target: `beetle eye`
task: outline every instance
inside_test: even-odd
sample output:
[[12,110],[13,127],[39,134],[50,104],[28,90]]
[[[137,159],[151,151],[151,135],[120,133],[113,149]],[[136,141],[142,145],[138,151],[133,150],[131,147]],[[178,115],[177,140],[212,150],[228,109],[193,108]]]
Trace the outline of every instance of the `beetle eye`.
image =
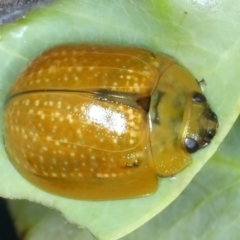
[[206,102],[206,98],[203,94],[196,92],[193,94],[193,100],[196,102]]
[[212,121],[217,123],[218,122],[216,114],[210,109],[207,110],[209,111],[205,111],[205,114],[206,118]]
[[191,138],[186,138],[184,142],[187,150],[189,153],[193,153],[197,151],[199,149],[199,145],[196,140],[195,140]]
[[216,132],[214,129],[211,129],[207,130],[207,131],[205,135],[205,140],[208,141],[213,140],[211,139],[215,136]]

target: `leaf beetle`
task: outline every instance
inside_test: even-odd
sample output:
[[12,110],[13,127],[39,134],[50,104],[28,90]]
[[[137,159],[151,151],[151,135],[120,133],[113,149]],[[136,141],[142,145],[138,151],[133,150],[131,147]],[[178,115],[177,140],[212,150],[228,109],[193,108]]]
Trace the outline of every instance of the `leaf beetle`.
[[179,172],[191,163],[191,154],[208,145],[216,133],[218,122],[216,114],[212,111],[198,83],[186,69],[175,63],[174,59],[165,55],[133,47],[91,45],[85,44],[68,44],[54,47],[44,52],[29,64],[10,88],[5,102],[3,120],[5,145],[10,161],[21,174],[32,183],[46,191],[69,198],[92,200],[120,199],[148,195],[154,192],[158,185],[158,176],[163,177],[171,176]]

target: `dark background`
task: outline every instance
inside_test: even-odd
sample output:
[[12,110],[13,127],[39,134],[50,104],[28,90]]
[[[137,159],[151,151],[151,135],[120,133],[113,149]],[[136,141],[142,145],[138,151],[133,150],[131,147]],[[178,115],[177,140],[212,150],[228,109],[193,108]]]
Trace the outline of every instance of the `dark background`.
[[19,238],[18,238],[12,222],[12,220],[8,210],[7,205],[4,199],[0,198],[0,240],[19,240]]
[[25,14],[32,9],[37,8],[43,6],[48,3],[54,0],[0,0],[0,25],[6,24],[7,23],[12,22],[20,17]]

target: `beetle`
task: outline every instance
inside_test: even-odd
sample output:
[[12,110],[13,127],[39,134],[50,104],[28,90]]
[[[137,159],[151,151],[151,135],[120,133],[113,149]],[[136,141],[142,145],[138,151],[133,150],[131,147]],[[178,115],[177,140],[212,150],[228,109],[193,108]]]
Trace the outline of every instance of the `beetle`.
[[33,184],[48,192],[69,198],[92,200],[102,200],[130,198],[152,194],[158,188],[158,177],[167,177],[178,173],[191,163],[191,154],[202,148],[207,146],[215,135],[218,124],[217,116],[211,109],[198,83],[186,69],[175,63],[174,59],[165,55],[133,47],[92,45],[84,44],[68,44],[54,47],[45,51],[29,64],[13,84],[8,92],[4,106],[3,122],[5,147],[10,160],[19,173]]

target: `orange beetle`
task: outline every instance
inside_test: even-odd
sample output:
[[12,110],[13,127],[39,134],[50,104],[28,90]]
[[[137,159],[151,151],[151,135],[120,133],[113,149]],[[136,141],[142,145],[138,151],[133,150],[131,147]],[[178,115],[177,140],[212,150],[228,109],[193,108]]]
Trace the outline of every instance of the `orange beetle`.
[[189,153],[193,153],[199,149],[208,145],[215,134],[218,124],[217,118],[210,108],[204,96],[198,83],[187,70],[176,64],[173,59],[167,56],[132,47],[80,45],[65,45],[55,47],[44,52],[29,64],[10,89],[6,99],[4,113],[4,136],[7,153],[13,165],[24,177],[37,186],[49,192],[66,197],[79,199],[96,200],[127,198],[152,194],[158,186],[157,176],[172,176],[186,167],[191,161]]

